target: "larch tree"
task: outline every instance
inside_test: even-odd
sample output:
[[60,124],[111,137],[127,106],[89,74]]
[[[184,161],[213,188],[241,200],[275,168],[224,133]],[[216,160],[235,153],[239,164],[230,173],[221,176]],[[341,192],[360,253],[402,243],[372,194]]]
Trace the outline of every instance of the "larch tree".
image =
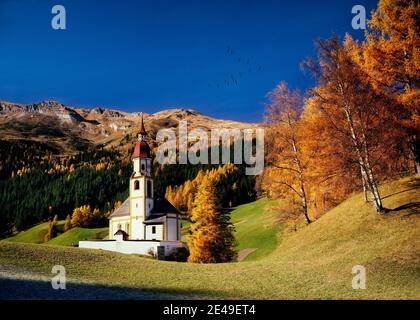
[[234,229],[233,225],[229,222],[230,216],[222,211],[219,205],[219,201],[217,197],[217,191],[215,187],[215,182],[207,175],[203,177],[202,182],[199,186],[195,198],[191,217],[192,223],[190,229],[191,234],[188,239],[188,246],[190,251],[189,262],[198,263],[219,263],[232,261],[236,255],[234,248],[235,244],[235,239],[233,233]]
[[353,146],[348,141],[347,135],[337,134],[337,128],[328,116],[321,109],[318,105],[318,99],[309,98],[305,100],[305,108],[301,118],[301,151],[307,155],[307,164],[306,171],[308,176],[308,192],[310,193],[311,205],[314,215],[318,216],[329,209],[337,205],[351,193],[358,190],[364,185],[361,179],[359,165],[354,161]]
[[64,226],[64,232],[65,232],[69,231],[72,227],[71,220],[71,216],[68,214],[66,217],[66,218]]
[[336,38],[318,42],[319,51],[318,56],[319,63],[308,62],[307,64],[315,74],[318,80],[318,85],[310,91],[312,98],[316,100],[316,105],[326,116],[335,128],[336,135],[351,146],[353,158],[359,167],[362,183],[369,192],[376,211],[381,214],[384,209],[379,191],[377,178],[374,172],[373,154],[378,150],[383,138],[381,134],[386,131],[384,120],[389,113],[384,108],[388,101],[373,89],[368,79],[355,62],[353,57],[361,48],[347,34],[345,42],[341,45]]
[[57,232],[56,231],[56,227],[55,223],[51,220],[50,221],[49,219],[47,232],[44,237],[44,242],[48,242],[49,241],[55,237]]
[[420,174],[420,36],[420,24],[419,20],[420,12],[420,2],[416,0],[380,0],[377,9],[373,12],[372,17],[368,24],[369,28],[366,34],[366,40],[363,44],[363,56],[357,61],[369,76],[372,82],[379,91],[392,97],[399,108],[395,114],[395,120],[405,128],[406,141],[413,157],[417,174]]
[[311,223],[308,213],[308,200],[307,198],[305,170],[306,164],[305,155],[301,152],[300,143],[300,118],[303,106],[303,100],[298,92],[289,90],[286,84],[282,81],[273,91],[269,93],[270,104],[266,106],[265,115],[265,119],[268,126],[267,133],[268,137],[267,156],[267,163],[277,172],[272,172],[272,175],[282,190],[284,190],[288,193],[292,193],[298,197],[302,214],[307,224]]

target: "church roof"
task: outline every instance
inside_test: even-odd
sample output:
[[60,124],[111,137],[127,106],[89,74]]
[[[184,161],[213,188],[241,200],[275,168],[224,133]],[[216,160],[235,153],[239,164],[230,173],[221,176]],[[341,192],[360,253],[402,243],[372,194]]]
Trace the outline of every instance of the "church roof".
[[165,198],[156,198],[154,202],[154,206],[152,210],[152,215],[156,215],[170,213],[175,213],[179,214],[179,211]]
[[[158,218],[163,217],[167,214],[170,213],[180,214],[178,210],[168,201],[164,198],[157,198],[154,202],[154,206],[152,210],[151,214],[146,221],[153,220]],[[108,216],[109,219],[118,217],[129,216],[130,214],[130,198],[127,198],[120,207]]]
[[108,216],[109,219],[117,217],[128,216],[130,215],[130,202],[128,197],[117,210],[116,210]]
[[138,157],[145,158],[151,158],[151,151],[149,146],[146,141],[142,140],[136,142],[133,155],[133,158],[140,158]]
[[152,215],[150,216],[149,216],[147,220],[142,223],[146,224],[163,224],[165,221],[165,217],[166,215],[157,216]]
[[121,235],[129,237],[128,236],[128,235],[125,231],[120,229],[119,231],[118,229],[118,231],[113,234],[115,235]]
[[145,140],[147,135],[147,133],[144,126],[143,115],[142,113],[141,123],[141,127],[139,133],[139,141],[136,142],[133,155],[133,158],[140,158],[138,157],[147,158],[151,158],[151,152],[150,148],[148,144]]

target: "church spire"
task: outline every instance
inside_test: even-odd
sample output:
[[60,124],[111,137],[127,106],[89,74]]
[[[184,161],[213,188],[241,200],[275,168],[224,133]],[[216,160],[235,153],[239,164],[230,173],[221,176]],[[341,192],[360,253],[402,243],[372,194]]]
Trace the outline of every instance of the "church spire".
[[143,111],[141,114],[141,128],[139,132],[139,137],[138,135],[139,140],[145,140],[145,139],[147,135],[147,133],[144,126]]
[[151,151],[149,146],[146,140],[147,136],[147,133],[144,126],[143,113],[141,115],[141,126],[140,130],[138,134],[138,140],[135,145],[133,156],[133,159],[140,158],[151,158]]

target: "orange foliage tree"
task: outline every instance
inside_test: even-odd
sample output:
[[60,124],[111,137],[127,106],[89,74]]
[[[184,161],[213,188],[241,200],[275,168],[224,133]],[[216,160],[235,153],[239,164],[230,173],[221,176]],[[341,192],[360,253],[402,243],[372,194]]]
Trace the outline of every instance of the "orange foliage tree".
[[320,110],[331,124],[335,134],[330,139],[339,139],[341,143],[345,145],[350,157],[359,168],[362,184],[370,194],[375,208],[380,213],[384,211],[381,197],[379,193],[377,175],[374,167],[380,167],[381,156],[387,152],[384,147],[387,143],[392,143],[394,139],[385,140],[383,134],[395,132],[390,126],[392,113],[392,104],[387,97],[374,90],[368,77],[355,62],[355,56],[360,55],[360,46],[347,35],[343,45],[335,38],[324,41],[319,41],[318,63],[308,62],[307,64],[318,78],[318,85],[310,91],[312,102],[316,108]]
[[90,205],[85,205],[78,208],[75,208],[72,215],[71,221],[71,225],[74,227],[90,227],[95,225],[100,222],[102,216],[99,209],[95,208],[92,212]]
[[228,262],[233,260],[235,256],[234,245],[235,247],[235,241],[233,233],[233,225],[229,222],[230,216],[226,213],[222,212],[218,202],[217,193],[215,186],[215,180],[206,175],[198,188],[197,194],[195,198],[191,217],[192,223],[190,230],[191,234],[188,239],[188,246],[190,251],[189,262],[198,263],[215,263]]
[[269,95],[271,102],[266,108],[265,115],[266,121],[268,125],[267,134],[267,164],[271,166],[270,170],[266,174],[267,176],[274,177],[268,188],[279,188],[280,192],[290,194],[298,197],[302,214],[307,224],[311,222],[308,213],[308,203],[306,187],[306,162],[305,155],[301,149],[301,134],[300,117],[303,106],[303,101],[298,92],[294,92],[289,90],[283,81]]
[[366,40],[363,44],[363,51],[358,62],[369,76],[371,81],[378,91],[391,97],[398,108],[395,112],[394,121],[405,128],[405,138],[402,142],[408,145],[414,160],[416,172],[420,175],[420,43],[420,25],[419,21],[420,11],[420,2],[416,0],[380,0],[377,8],[369,22],[369,29],[366,35]]

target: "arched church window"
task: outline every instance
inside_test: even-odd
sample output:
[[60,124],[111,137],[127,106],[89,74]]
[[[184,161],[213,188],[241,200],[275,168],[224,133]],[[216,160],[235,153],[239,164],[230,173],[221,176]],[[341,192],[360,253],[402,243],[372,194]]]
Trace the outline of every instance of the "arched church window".
[[140,184],[138,180],[135,180],[134,185],[134,190],[139,190],[140,188]]
[[144,162],[141,166],[141,170],[144,171],[145,171],[145,167]]
[[150,198],[152,197],[152,183],[149,179],[147,182],[147,197]]

